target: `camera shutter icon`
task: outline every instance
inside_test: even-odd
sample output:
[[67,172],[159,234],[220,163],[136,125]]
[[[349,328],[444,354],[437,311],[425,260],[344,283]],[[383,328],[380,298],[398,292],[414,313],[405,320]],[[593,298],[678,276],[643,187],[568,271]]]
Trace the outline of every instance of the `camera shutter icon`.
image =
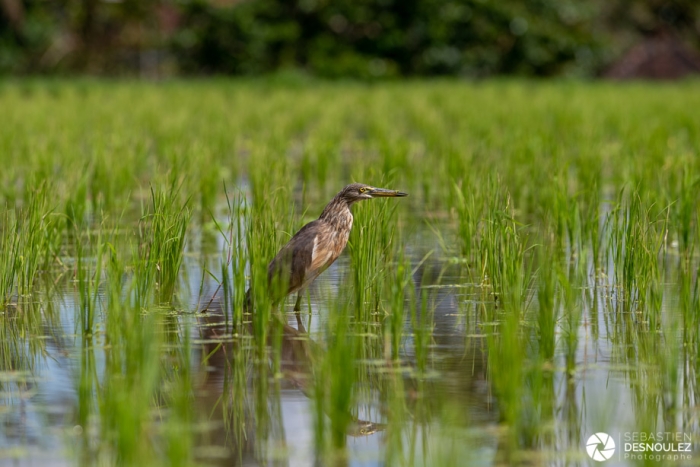
[[600,462],[606,461],[614,455],[615,449],[615,443],[612,437],[606,433],[600,432],[589,437],[586,443],[586,449],[589,456],[594,460]]

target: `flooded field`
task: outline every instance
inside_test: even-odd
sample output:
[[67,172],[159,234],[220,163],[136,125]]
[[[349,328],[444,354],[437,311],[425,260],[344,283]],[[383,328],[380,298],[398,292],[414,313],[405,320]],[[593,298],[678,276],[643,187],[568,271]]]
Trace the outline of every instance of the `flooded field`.
[[[129,465],[346,465],[359,466],[700,465],[699,383],[700,293],[698,277],[700,146],[700,82],[687,82],[671,86],[541,82],[423,82],[371,85],[269,80],[263,81],[210,81],[161,83],[28,81],[0,83],[0,161],[0,196],[5,205],[0,217],[0,466]],[[279,249],[344,186],[355,181],[408,192],[407,198],[372,200],[356,204],[349,244],[342,256],[311,285],[296,316],[293,295],[277,308],[270,299],[266,268]],[[248,289],[255,306],[245,307]]]

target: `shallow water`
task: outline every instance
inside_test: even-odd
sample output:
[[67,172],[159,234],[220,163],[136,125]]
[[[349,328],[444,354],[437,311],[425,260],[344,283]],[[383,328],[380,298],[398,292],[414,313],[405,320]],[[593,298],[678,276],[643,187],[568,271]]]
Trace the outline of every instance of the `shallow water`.
[[[555,359],[545,364],[526,357],[523,366],[546,365],[529,373],[519,392],[525,414],[517,427],[506,428],[499,398],[492,384],[492,373],[513,371],[507,365],[490,368],[486,336],[499,330],[499,322],[484,321],[489,312],[498,318],[500,304],[486,286],[474,282],[463,264],[444,255],[427,240],[431,234],[417,223],[410,228],[407,244],[421,246],[408,252],[412,266],[416,306],[428,315],[427,353],[416,340],[419,336],[407,312],[397,360],[386,360],[377,321],[362,326],[367,349],[356,362],[362,376],[356,380],[354,408],[347,438],[348,465],[508,465],[513,463],[567,465],[589,465],[585,443],[592,433],[609,432],[619,447],[607,464],[652,463],[668,464],[667,460],[631,460],[621,447],[628,433],[680,432],[691,439],[691,452],[670,462],[680,465],[698,465],[695,360],[693,354],[675,354],[672,360],[654,358],[670,336],[646,328],[634,313],[616,311],[615,293],[591,272],[586,286],[575,290],[581,315],[573,327],[576,339],[573,352],[565,347],[567,303],[561,303]],[[281,327],[280,374],[273,374],[271,362],[257,359],[255,339],[245,323],[233,336],[220,295],[211,302],[206,313],[198,313],[211,301],[218,284],[203,269],[215,271],[226,244],[216,236],[212,241],[191,240],[182,270],[178,309],[160,311],[167,323],[159,349],[160,358],[185,350],[192,370],[186,402],[180,404],[193,414],[187,423],[196,462],[202,465],[309,465],[319,462],[314,385],[314,359],[308,355],[312,347],[323,354],[330,304],[350,282],[351,266],[347,253],[314,283],[302,316],[305,329],[300,329],[292,312],[287,314],[287,326]],[[105,402],[97,394],[110,382],[104,333],[106,308],[100,303],[95,335],[86,341],[80,331],[80,304],[74,279],[49,275],[56,286],[22,306],[5,310],[6,320],[20,319],[13,313],[33,314],[40,323],[30,328],[41,332],[22,336],[14,355],[17,370],[0,372],[0,465],[65,465],[105,463],[98,453],[112,449],[99,428]],[[679,313],[677,287],[667,284],[662,314],[667,322]],[[536,354],[534,325],[526,312],[521,334],[526,352]],[[154,402],[154,419],[168,420],[172,410],[167,400]],[[674,395],[665,378],[671,370],[669,364],[682,373]],[[531,285],[527,309],[537,308],[536,283]],[[189,350],[181,345],[187,329],[191,338]],[[420,261],[430,249],[434,252],[424,263]],[[156,438],[163,434],[157,431],[147,433]]]

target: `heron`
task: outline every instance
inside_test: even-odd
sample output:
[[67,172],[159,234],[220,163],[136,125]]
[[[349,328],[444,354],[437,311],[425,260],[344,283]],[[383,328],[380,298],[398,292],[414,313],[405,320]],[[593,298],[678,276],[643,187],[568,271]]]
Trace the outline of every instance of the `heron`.
[[[360,183],[353,183],[343,188],[324,208],[319,218],[303,226],[280,250],[268,266],[268,283],[271,288],[271,297],[274,303],[278,303],[291,294],[298,293],[294,308],[298,321],[303,293],[315,279],[335,261],[346,247],[353,224],[352,205],[357,202],[376,198],[405,197],[407,193],[372,186]],[[250,303],[250,289],[247,302]]]

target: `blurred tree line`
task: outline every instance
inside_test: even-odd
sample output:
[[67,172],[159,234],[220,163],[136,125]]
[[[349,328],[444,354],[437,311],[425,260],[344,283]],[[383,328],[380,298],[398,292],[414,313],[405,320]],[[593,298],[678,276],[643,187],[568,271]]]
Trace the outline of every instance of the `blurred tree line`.
[[598,73],[620,53],[640,38],[662,33],[672,34],[696,50],[700,45],[700,0],[109,0],[0,0],[0,73],[71,73],[168,75],[173,74],[258,74],[284,69],[302,69],[319,76],[364,78],[421,75],[485,76],[499,74],[540,75],[569,74],[589,75]]

